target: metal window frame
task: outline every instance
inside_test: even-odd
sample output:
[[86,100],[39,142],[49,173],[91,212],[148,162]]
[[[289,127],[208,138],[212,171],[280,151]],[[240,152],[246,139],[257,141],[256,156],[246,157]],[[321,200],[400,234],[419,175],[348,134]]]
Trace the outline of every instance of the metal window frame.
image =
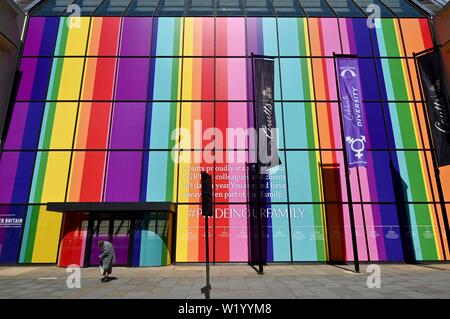
[[[83,15],[86,16],[141,16],[162,17],[166,16],[177,17],[198,17],[203,15],[194,14],[194,15],[189,14],[189,0],[184,0],[184,5],[183,14],[165,15],[159,15],[158,13],[164,0],[158,0],[152,15],[128,15],[129,8],[134,4],[136,0],[128,0],[130,1],[125,9],[120,14],[102,15],[97,15],[97,10],[111,0],[103,0],[98,5],[91,15]],[[405,2],[409,6],[420,14],[420,17],[414,16],[414,17],[399,15],[392,10],[383,0],[376,0],[395,17],[402,18],[421,18],[430,17],[430,13],[425,10],[412,1],[400,0]],[[266,0],[269,4],[268,8],[272,13],[272,15],[258,14],[248,14],[247,5],[246,1],[242,0],[243,6],[242,15],[228,15],[232,17],[279,17],[272,0]],[[290,16],[280,15],[280,17],[332,17],[332,16],[308,13],[306,9],[301,4],[299,0],[293,0],[299,7],[304,15],[297,15]],[[41,3],[35,4],[33,8],[30,10],[29,15],[34,16],[39,16],[39,12],[50,0],[43,0]],[[361,18],[364,16],[354,16],[350,15],[346,16],[339,16],[327,0],[321,0],[326,7],[332,12],[335,18]],[[217,16],[224,17],[229,16],[224,14],[218,14],[218,0],[212,0],[213,2],[212,14],[204,15],[203,16]],[[366,11],[359,4],[352,0],[348,0],[365,16],[367,16]],[[65,10],[63,10],[60,14],[50,15],[44,15],[47,16],[64,16]],[[72,4],[76,4],[76,0],[72,0]],[[393,18],[391,17],[380,17],[383,18]]]

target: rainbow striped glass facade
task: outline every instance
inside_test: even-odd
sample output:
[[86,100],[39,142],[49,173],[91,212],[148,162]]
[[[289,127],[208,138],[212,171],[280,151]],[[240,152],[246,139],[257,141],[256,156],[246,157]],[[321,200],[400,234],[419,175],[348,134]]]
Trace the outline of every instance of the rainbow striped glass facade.
[[[86,219],[85,214],[67,216],[46,210],[46,202],[131,202],[164,201],[177,203],[175,262],[199,262],[204,260],[204,222],[199,211],[199,191],[190,173],[212,168],[216,201],[211,242],[212,259],[217,262],[246,262],[249,258],[249,239],[257,230],[249,225],[246,166],[231,160],[237,156],[248,156],[248,145],[230,150],[227,137],[221,148],[216,145],[215,163],[174,163],[170,154],[177,143],[170,137],[175,128],[192,129],[199,119],[203,128],[248,128],[252,116],[251,53],[275,56],[275,95],[282,166],[267,177],[268,199],[264,210],[265,248],[268,262],[327,261],[330,257],[330,242],[340,242],[342,260],[353,260],[349,216],[349,205],[345,180],[333,53],[356,54],[360,65],[365,103],[369,161],[368,167],[350,169],[351,192],[357,232],[359,259],[366,261],[400,261],[404,259],[400,229],[400,209],[408,216],[416,260],[444,260],[448,251],[428,138],[413,54],[433,46],[427,18],[382,18],[380,28],[368,29],[364,18],[162,17],[82,17],[79,22],[67,17],[30,17],[19,66],[20,74],[0,162],[0,214],[23,217],[22,229],[0,229],[0,263],[83,263],[87,233],[76,229],[62,233],[62,223],[80,224]],[[161,248],[161,257],[149,256],[143,228],[133,240],[133,266],[165,264],[170,261],[168,248]],[[178,157],[195,158],[212,140],[198,144],[182,141],[176,153]],[[446,194],[450,200],[450,171],[441,170],[441,180]],[[401,177],[403,192],[398,193],[394,184],[396,174]],[[327,211],[336,214],[336,218],[326,219]]]

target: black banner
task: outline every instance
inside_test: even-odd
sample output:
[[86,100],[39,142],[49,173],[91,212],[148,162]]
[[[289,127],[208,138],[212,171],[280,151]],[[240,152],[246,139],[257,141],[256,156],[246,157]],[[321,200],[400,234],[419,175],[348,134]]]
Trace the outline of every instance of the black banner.
[[449,93],[446,87],[440,52],[438,50],[422,55],[417,58],[422,85],[428,110],[429,119],[434,143],[435,151],[437,156],[438,166],[450,165],[450,117],[449,113],[450,99]]
[[274,100],[274,60],[254,59],[254,79],[255,101],[255,115],[256,119],[255,128],[259,137],[258,157],[258,162],[263,169],[266,169],[277,166],[281,164],[278,152],[278,137],[276,123]]
[[213,217],[212,196],[212,179],[211,175],[205,172],[201,172],[202,198],[202,215],[206,217],[207,216],[211,217],[212,215]]

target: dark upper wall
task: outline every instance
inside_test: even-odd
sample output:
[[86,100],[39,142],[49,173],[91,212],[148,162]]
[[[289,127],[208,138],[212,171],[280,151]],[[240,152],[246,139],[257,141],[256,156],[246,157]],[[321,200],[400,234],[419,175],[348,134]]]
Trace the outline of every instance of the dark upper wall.
[[18,6],[11,0],[1,0],[0,3],[0,83],[0,132],[2,132],[4,124],[15,73],[16,67],[16,63],[20,48],[21,40],[21,35],[24,22],[24,14]]

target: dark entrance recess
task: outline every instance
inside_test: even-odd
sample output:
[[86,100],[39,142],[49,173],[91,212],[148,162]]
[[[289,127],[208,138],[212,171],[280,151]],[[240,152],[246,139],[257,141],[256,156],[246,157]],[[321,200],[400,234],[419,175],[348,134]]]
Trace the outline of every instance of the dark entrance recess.
[[[88,203],[48,203],[46,208],[50,211],[64,212],[64,219],[82,219],[83,228],[87,230],[86,247],[84,254],[84,267],[94,266],[98,266],[100,250],[97,243],[101,240],[108,240],[114,245],[116,254],[117,266],[131,266],[133,257],[133,245],[137,226],[143,221],[145,213],[160,213],[170,214],[176,212],[176,207],[173,203],[161,202],[131,203]],[[172,232],[172,260],[175,255],[175,231]],[[173,229],[176,230],[176,225],[172,225]]]
[[340,179],[339,164],[321,164],[321,169],[324,201],[328,204],[325,204],[327,237],[328,238],[329,260],[332,263],[343,263],[346,259],[345,235],[343,211],[342,198],[342,192]]
[[97,266],[99,263],[99,258],[100,250],[97,243],[101,240],[105,240],[109,241],[113,244],[116,255],[116,265],[121,266],[129,266],[129,254],[131,250],[132,241],[130,239],[132,231],[134,236],[134,227],[132,227],[132,221],[134,225],[135,217],[130,218],[130,215],[125,213],[121,214],[103,214],[93,213],[89,220],[88,231],[88,235],[87,239],[90,244],[89,248],[90,252],[87,252],[89,257],[89,266]]

